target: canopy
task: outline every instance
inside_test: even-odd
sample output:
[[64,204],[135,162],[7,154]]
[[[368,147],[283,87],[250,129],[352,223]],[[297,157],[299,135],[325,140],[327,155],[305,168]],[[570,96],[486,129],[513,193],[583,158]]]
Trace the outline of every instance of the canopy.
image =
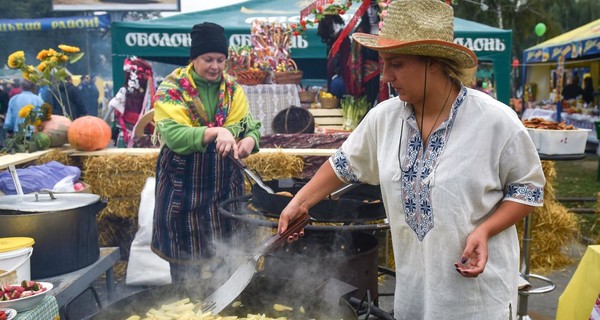
[[600,81],[596,75],[600,74],[600,19],[598,19],[527,49],[523,53],[523,60],[526,64],[523,68],[525,82],[537,84],[537,93],[536,100],[546,99],[550,97],[550,91],[553,86],[550,75],[552,70],[558,68],[558,59],[561,55],[564,58],[563,63],[565,68],[587,68],[592,76],[593,86],[596,87]]
[[584,58],[600,54],[600,19],[599,19],[582,26],[529,48],[525,50],[523,55],[525,63],[534,63],[552,61],[557,61],[558,57],[562,55],[566,59]]
[[[183,65],[188,62],[190,41],[189,33],[193,25],[205,21],[212,21],[224,26],[230,45],[250,45],[250,25],[253,20],[262,19],[275,22],[298,23],[302,7],[300,1],[290,0],[253,0],[220,8],[176,15],[164,18],[135,22],[113,22],[112,27],[113,77],[115,84],[123,83],[123,62],[126,57],[133,55],[149,60],[173,63]],[[455,42],[466,46],[473,50],[480,59],[493,61],[495,73],[497,96],[499,100],[508,103],[510,96],[511,31],[500,29],[461,19],[455,18]],[[304,37],[294,37],[292,44],[292,57],[304,72],[305,78],[325,78],[326,46],[316,34],[316,27],[312,27],[306,32]],[[350,12],[349,19],[354,12]]]

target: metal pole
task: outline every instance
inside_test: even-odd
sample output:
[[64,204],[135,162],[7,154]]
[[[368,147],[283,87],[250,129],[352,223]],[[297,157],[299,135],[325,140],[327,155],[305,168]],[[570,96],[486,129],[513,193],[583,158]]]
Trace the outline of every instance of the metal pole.
[[[529,282],[530,260],[530,253],[531,231],[531,213],[524,218],[524,232],[522,242],[522,260],[521,273]],[[525,293],[523,294],[519,294],[518,306],[517,315],[518,320],[532,320],[528,315],[528,300],[529,294]]]

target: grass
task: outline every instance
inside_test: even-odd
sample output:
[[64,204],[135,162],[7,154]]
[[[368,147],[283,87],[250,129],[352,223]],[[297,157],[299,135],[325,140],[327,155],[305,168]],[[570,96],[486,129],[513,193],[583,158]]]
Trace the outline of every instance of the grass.
[[[555,161],[555,167],[557,174],[556,180],[554,186],[556,190],[556,197],[566,208],[583,208],[596,209],[596,212],[600,211],[598,207],[598,194],[600,191],[600,182],[596,180],[598,167],[598,156],[594,154],[587,154],[584,159],[573,161]],[[591,240],[596,242],[600,241],[600,213],[576,213],[580,223],[581,235],[583,239]],[[595,201],[560,201],[565,198],[593,198]]]

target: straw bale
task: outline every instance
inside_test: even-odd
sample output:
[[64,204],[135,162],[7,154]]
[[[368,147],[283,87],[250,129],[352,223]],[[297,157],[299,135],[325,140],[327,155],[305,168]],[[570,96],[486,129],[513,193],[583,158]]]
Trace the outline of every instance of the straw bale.
[[301,177],[304,164],[302,158],[302,157],[286,154],[282,152],[276,152],[272,153],[259,153],[248,156],[245,161],[248,168],[257,172],[263,180],[281,179],[294,177],[299,178]]
[[82,165],[83,169],[84,181],[91,186],[95,193],[99,194],[102,198],[125,197],[130,197],[139,196],[145,184],[146,178],[155,176],[155,170],[157,155],[153,154],[143,156],[116,155],[89,157],[83,161]]
[[[273,153],[261,153],[253,154],[246,158],[245,161],[247,168],[257,173],[262,180],[267,181],[277,179],[282,179],[294,177],[297,178],[301,178],[304,165],[302,157],[286,154],[282,152],[277,152]],[[244,187],[247,193],[250,192],[252,184],[255,182],[248,179],[245,179]]]
[[99,218],[102,219],[106,217],[115,218],[120,218],[137,219],[139,208],[140,198],[139,194],[135,196],[113,197],[107,199],[107,207],[102,210],[99,214]]
[[71,157],[69,157],[67,153],[59,151],[58,149],[54,149],[47,153],[42,155],[35,160],[35,163],[38,165],[44,164],[52,161],[56,161],[63,164],[64,165],[74,165],[74,162]]
[[[544,206],[535,208],[530,215],[531,229],[530,256],[530,267],[533,272],[540,274],[546,274],[561,269],[575,261],[567,254],[566,249],[571,242],[576,239],[579,229],[579,224],[577,218],[574,213],[570,212],[555,199],[555,190],[553,185],[556,177],[556,170],[552,161],[542,161],[542,166],[546,179],[546,183],[544,187]],[[522,220],[517,224],[519,240],[522,241],[524,229],[524,224]]]
[[131,243],[137,231],[138,227],[136,218],[121,218],[105,216],[101,218],[97,218],[99,233],[99,244],[103,247],[114,247],[118,246],[120,248],[121,260],[128,260]]

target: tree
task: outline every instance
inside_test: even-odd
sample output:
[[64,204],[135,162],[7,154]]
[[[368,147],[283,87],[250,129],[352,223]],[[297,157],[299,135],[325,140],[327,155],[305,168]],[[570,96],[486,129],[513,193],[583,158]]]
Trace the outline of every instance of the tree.
[[[513,46],[515,54],[520,57],[524,49],[600,18],[600,1],[596,0],[455,0],[456,4],[454,7],[456,16],[462,18],[505,29],[513,29]],[[546,34],[539,38],[534,31],[535,25],[541,22],[547,26]]]

